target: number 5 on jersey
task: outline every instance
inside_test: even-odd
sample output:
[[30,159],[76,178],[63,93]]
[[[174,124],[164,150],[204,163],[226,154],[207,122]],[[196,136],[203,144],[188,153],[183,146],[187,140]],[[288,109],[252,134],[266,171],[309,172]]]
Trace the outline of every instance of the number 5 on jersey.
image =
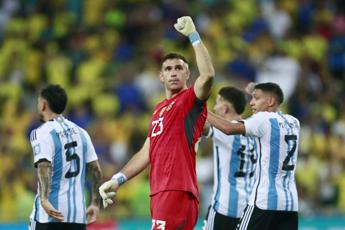
[[[66,151],[65,153],[67,162],[71,162],[71,166],[69,170],[65,175],[65,178],[70,178],[75,177],[79,174],[80,170],[80,160],[79,156],[75,153],[73,152],[73,148],[77,146],[77,142],[74,141],[66,144],[65,144],[64,148]],[[73,164],[77,167],[73,170],[72,169],[73,162],[75,162],[75,164]]]
[[153,128],[152,127],[151,137],[154,137],[160,135],[163,131],[163,117],[161,117],[157,120],[152,121],[152,126]]

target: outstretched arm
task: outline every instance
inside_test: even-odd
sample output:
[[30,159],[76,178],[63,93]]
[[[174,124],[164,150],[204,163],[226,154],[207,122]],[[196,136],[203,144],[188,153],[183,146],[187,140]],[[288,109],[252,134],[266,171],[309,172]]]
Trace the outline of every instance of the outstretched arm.
[[110,180],[106,182],[99,188],[99,192],[103,200],[104,207],[106,207],[114,202],[110,198],[115,195],[119,187],[128,180],[132,178],[144,170],[149,164],[149,157],[150,141],[148,137],[143,146],[129,161],[123,168],[120,172],[114,175]]
[[97,216],[99,212],[99,206],[101,199],[101,198],[97,190],[100,185],[100,182],[102,177],[102,173],[101,169],[97,160],[91,162],[87,164],[87,176],[91,182],[91,203],[89,207],[87,208],[86,215],[87,224],[92,223],[95,221]]
[[197,99],[204,100],[208,98],[215,74],[214,68],[209,54],[207,49],[203,43],[198,33],[195,28],[194,24],[190,16],[185,16],[178,19],[175,25],[175,29],[186,36],[188,36],[193,46],[196,58],[198,69],[200,74],[196,81],[194,85],[194,89]]
[[208,111],[207,121],[213,126],[218,129],[222,131],[224,133],[228,135],[233,134],[245,134],[245,125],[240,122],[235,122],[237,121],[231,122],[217,115],[212,112]]

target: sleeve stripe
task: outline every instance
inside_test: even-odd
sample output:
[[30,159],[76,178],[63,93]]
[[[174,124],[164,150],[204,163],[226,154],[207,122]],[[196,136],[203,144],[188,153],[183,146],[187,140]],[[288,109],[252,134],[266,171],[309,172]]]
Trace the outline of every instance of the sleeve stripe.
[[33,141],[37,139],[36,130],[33,130],[30,135],[30,140]]

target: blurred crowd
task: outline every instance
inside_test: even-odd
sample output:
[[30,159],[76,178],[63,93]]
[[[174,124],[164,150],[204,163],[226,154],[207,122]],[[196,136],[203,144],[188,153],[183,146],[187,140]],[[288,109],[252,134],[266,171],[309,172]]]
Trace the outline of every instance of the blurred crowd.
[[[49,83],[59,84],[66,88],[69,96],[69,104],[65,116],[90,132],[106,179],[110,177],[141,147],[147,134],[149,119],[155,103],[164,98],[164,90],[158,79],[161,58],[168,52],[179,52],[186,56],[192,64],[193,77],[197,75],[193,51],[187,39],[176,32],[172,26],[177,18],[184,15],[192,15],[204,42],[209,49],[216,71],[216,80],[214,90],[208,104],[212,109],[215,96],[219,87],[229,84],[244,88],[247,83],[272,81],[280,84],[287,98],[282,109],[300,119],[302,130],[299,157],[297,167],[297,180],[300,199],[301,216],[345,214],[345,102],[345,37],[345,4],[340,0],[197,0],[190,1],[156,0],[1,0],[0,10],[0,222],[8,222],[28,219],[36,190],[36,176],[30,144],[28,138],[30,131],[40,125],[36,113],[37,94],[42,85]],[[148,172],[146,171],[119,190],[116,206],[102,212],[101,218],[149,217],[149,199]],[[211,196],[212,176],[212,149],[206,140],[199,148],[199,170],[202,214]],[[251,115],[248,108],[245,116]]]

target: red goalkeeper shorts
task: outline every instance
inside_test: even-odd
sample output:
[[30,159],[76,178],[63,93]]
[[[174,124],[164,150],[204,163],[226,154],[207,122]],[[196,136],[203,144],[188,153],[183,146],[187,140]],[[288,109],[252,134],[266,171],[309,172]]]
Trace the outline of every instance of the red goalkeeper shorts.
[[197,221],[198,213],[198,202],[197,198],[192,195],[192,193],[184,191],[166,191],[153,195],[151,198],[151,208],[152,226],[152,230],[193,230],[195,225]]

